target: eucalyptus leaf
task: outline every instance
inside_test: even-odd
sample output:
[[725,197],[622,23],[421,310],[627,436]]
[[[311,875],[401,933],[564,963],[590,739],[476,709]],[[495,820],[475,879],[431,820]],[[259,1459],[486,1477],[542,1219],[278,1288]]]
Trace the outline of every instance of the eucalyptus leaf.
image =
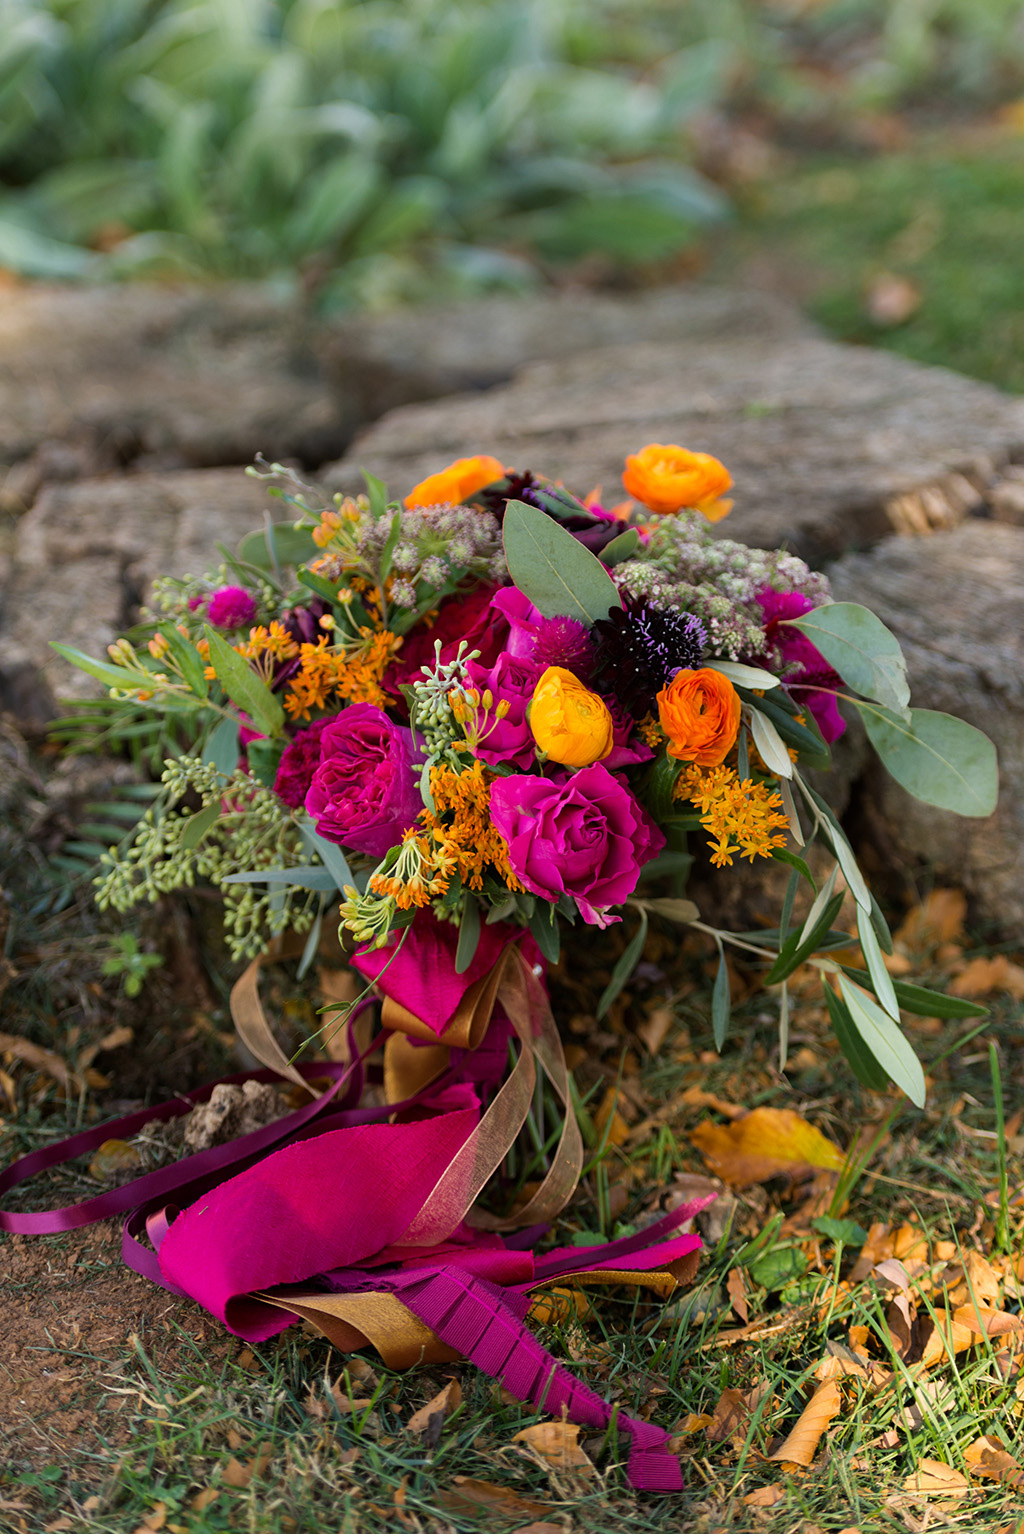
[[609,982],[600,996],[595,1013],[597,1020],[602,1019],[631,976],[642,955],[648,932],[648,918],[645,910],[641,909],[638,929],[614,966]]
[[203,748],[202,759],[205,764],[214,766],[217,772],[225,777],[229,777],[238,765],[239,757],[239,741],[240,729],[238,721],[233,718],[221,718],[210,733]]
[[313,539],[310,527],[304,526],[296,527],[293,522],[270,523],[269,531],[272,542],[272,549],[268,543],[267,530],[254,531],[244,538],[239,547],[239,557],[245,562],[262,570],[272,570],[275,566],[274,554],[281,565],[299,565],[315,557],[319,551]]
[[455,960],[455,972],[460,975],[465,973],[471,965],[476,953],[481,932],[480,909],[475,899],[467,892],[464,903],[457,944]]
[[558,962],[560,951],[560,933],[555,913],[545,901],[538,899],[528,919],[529,928],[544,958],[554,965]]
[[187,852],[194,851],[221,815],[221,806],[219,802],[215,802],[194,813],[186,822],[182,831],[180,840],[182,849]]
[[913,708],[905,719],[889,709],[854,699],[863,719],[867,734],[888,772],[912,795],[924,803],[971,818],[985,818],[994,812],[998,796],[998,766],[995,748],[987,736],[965,721],[941,712]]
[[919,1107],[924,1107],[926,1092],[923,1070],[911,1046],[897,1025],[868,992],[840,973],[839,979],[842,995],[855,1027],[872,1055],[893,1082]]
[[716,1049],[721,1051],[727,1036],[731,1012],[731,1003],[730,986],[727,961],[723,949],[719,943],[719,961],[712,993],[712,1021],[714,1040]]
[[211,625],[205,625],[205,635],[209,644],[210,662],[218,679],[231,700],[250,717],[257,729],[270,737],[280,734],[284,726],[284,713],[280,702],[245,659],[234,650]]
[[753,740],[759,754],[770,772],[783,779],[790,779],[793,775],[793,764],[785,745],[773,723],[759,709],[751,708],[749,715]]
[[665,897],[661,898],[645,899],[641,902],[628,902],[632,904],[642,905],[647,912],[684,925],[689,924],[699,919],[699,909],[694,902],[686,899]]
[[333,876],[326,867],[315,865],[294,865],[289,867],[247,871],[221,877],[220,884],[265,884],[269,886],[289,886],[327,893],[334,891],[337,887]]
[[503,540],[509,571],[518,589],[547,617],[571,616],[588,627],[622,604],[618,590],[601,561],[566,530],[543,512],[520,501],[510,500],[507,504],[503,525]]
[[799,618],[781,621],[806,635],[834,669],[853,690],[884,705],[899,715],[906,715],[910,694],[906,673],[906,663],[896,637],[873,612],[857,603],[839,602],[819,607]]
[[770,690],[781,686],[779,678],[764,669],[738,663],[718,660],[709,663],[709,668],[718,672],[724,676],[736,686],[754,690]]
[[318,834],[312,821],[307,818],[299,821],[300,831],[307,844],[319,857],[332,876],[338,890],[344,890],[345,886],[354,885],[356,881],[340,847],[326,840]]
[[637,527],[627,529],[609,541],[600,552],[600,561],[607,567],[612,567],[632,556],[639,544],[639,533]]

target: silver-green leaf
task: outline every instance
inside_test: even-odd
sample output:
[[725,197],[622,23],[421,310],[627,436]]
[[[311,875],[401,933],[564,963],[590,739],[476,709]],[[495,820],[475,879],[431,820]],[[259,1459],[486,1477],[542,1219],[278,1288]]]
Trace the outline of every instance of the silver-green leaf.
[[834,669],[853,690],[901,715],[907,712],[910,694],[906,674],[906,663],[896,637],[876,615],[859,603],[841,602],[819,607],[799,618],[783,621],[806,635]]
[[931,710],[911,709],[907,720],[876,704],[857,701],[868,735],[887,770],[905,789],[922,802],[969,817],[985,818],[995,810],[998,796],[998,764],[994,745],[984,733],[954,716]]
[[589,627],[622,603],[617,588],[601,562],[563,527],[543,512],[522,502],[511,500],[507,504],[503,525],[503,541],[508,568],[517,587],[545,617],[569,616]]

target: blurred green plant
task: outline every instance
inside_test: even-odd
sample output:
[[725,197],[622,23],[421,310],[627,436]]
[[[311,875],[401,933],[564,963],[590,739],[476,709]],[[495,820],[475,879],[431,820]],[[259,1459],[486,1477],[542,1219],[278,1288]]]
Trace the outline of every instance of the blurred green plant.
[[0,263],[32,275],[57,278],[160,273],[264,277],[294,273],[330,307],[417,296],[428,273],[457,287],[522,286],[535,280],[534,252],[553,260],[577,258],[597,248],[622,261],[661,261],[689,243],[700,228],[724,212],[724,199],[685,163],[683,132],[690,117],[722,94],[725,53],[699,45],[667,50],[643,74],[601,63],[600,24],[578,0],[0,0]]

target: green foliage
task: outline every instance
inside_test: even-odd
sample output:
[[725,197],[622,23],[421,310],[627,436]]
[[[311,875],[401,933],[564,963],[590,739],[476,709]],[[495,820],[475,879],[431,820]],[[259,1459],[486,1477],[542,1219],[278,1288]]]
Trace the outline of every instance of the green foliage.
[[[386,301],[422,290],[424,260],[443,284],[521,286],[532,281],[532,265],[510,250],[530,243],[555,260],[606,247],[621,261],[669,256],[724,209],[720,196],[678,159],[679,129],[718,92],[715,73],[697,67],[684,84],[686,52],[674,51],[639,78],[608,60],[596,37],[574,58],[587,7],[578,0],[266,0],[234,6],[206,0],[0,0],[0,196],[0,261],[36,275],[68,277],[155,270],[259,277],[306,266],[328,304]],[[85,247],[117,245],[106,257]]]
[[150,972],[164,963],[161,955],[142,952],[133,933],[122,933],[111,938],[109,946],[111,951],[110,956],[102,963],[101,972],[106,976],[119,976],[126,995],[133,998],[140,994]]
[[567,615],[589,627],[594,621],[606,618],[611,608],[622,605],[618,590],[601,561],[568,532],[538,508],[514,500],[507,502],[503,526],[503,541],[509,572],[519,589],[547,617]]

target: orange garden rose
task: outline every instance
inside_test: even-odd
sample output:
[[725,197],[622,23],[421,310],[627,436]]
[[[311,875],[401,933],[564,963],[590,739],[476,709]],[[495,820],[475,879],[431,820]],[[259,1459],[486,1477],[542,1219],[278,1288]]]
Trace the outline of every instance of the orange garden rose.
[[659,720],[669,740],[668,754],[680,760],[708,767],[720,766],[736,741],[740,719],[740,699],[731,682],[719,672],[709,668],[680,670],[657,696]]
[[505,476],[505,468],[497,458],[486,454],[456,460],[444,469],[428,477],[415,486],[405,499],[406,509],[449,503],[457,504],[486,486]]
[[733,484],[732,477],[721,462],[709,454],[692,452],[675,445],[649,444],[638,453],[627,457],[623,483],[628,494],[656,514],[673,514],[684,508],[696,508],[712,523],[728,514],[733,502],[720,498]]
[[613,742],[613,721],[608,708],[600,697],[586,688],[572,672],[560,667],[548,667],[542,674],[535,687],[529,713],[530,728],[537,745],[551,760],[568,767],[583,768],[603,759],[611,753]]

